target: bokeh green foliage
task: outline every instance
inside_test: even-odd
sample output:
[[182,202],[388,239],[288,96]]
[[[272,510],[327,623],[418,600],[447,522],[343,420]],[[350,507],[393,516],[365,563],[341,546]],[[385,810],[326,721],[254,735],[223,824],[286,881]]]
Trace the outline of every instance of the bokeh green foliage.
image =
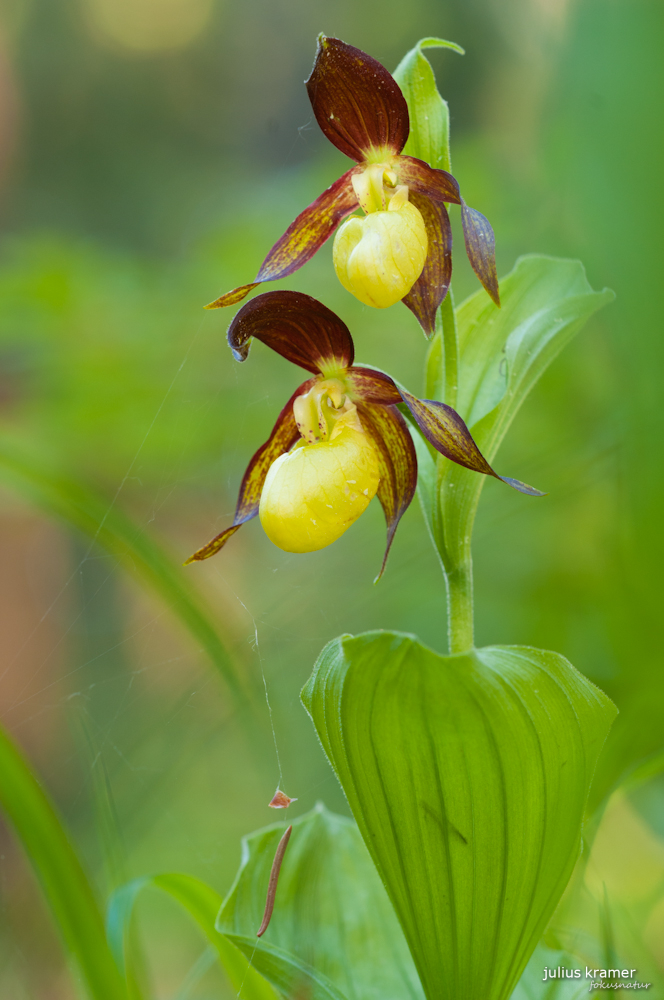
[[[265,250],[300,209],[338,174],[337,161],[312,129],[303,86],[321,27],[369,51],[392,68],[420,36],[437,34],[460,41],[468,54],[429,52],[452,113],[454,169],[469,200],[494,223],[501,276],[522,253],[541,252],[583,259],[592,287],[612,286],[618,298],[553,365],[521,413],[500,456],[500,468],[550,492],[545,500],[530,503],[488,482],[478,520],[475,545],[478,644],[517,641],[560,651],[610,695],[621,711],[599,766],[593,794],[600,805],[620,775],[661,752],[663,684],[659,587],[662,559],[659,375],[663,340],[657,302],[664,142],[654,124],[662,94],[662,9],[656,0],[556,4],[418,1],[404,19],[401,5],[327,7],[293,0],[277,13],[265,2],[215,4],[205,32],[187,49],[147,56],[123,50],[89,29],[86,7],[15,2],[7,16],[7,49],[20,96],[21,136],[6,190],[0,285],[1,402],[3,438],[111,501],[139,528],[183,559],[231,516],[241,472],[298,379],[296,370],[256,347],[248,366],[233,366],[223,340],[227,316],[202,314],[201,303],[251,277]],[[33,755],[95,873],[107,871],[108,844],[97,834],[101,812],[122,858],[122,879],[154,871],[188,870],[225,891],[236,867],[239,834],[262,825],[278,774],[267,721],[251,736],[196,644],[177,638],[172,667],[159,645],[128,643],[136,592],[116,563],[95,549],[51,616],[62,624],[67,676],[43,709],[56,735]],[[186,571],[218,613],[217,627],[251,685],[265,668],[287,788],[306,811],[319,796],[340,811],[346,808],[296,698],[322,645],[339,632],[388,627],[416,633],[433,648],[444,649],[445,622],[439,572],[415,504],[400,527],[388,572],[378,588],[370,587],[384,542],[382,516],[373,507],[333,549],[301,559],[278,553],[250,524],[212,565]],[[316,295],[349,322],[361,359],[385,368],[417,393],[426,347],[413,319],[400,305],[382,314],[363,309],[338,288],[326,249],[288,285]],[[21,999],[58,976],[62,959],[21,875],[8,891],[3,929],[8,987]],[[146,896],[144,906],[155,930],[148,941],[168,989],[200,946],[177,916]],[[631,802],[661,835],[662,787],[653,782]],[[64,585],[90,543],[64,527],[66,559],[56,567]],[[477,287],[457,252],[456,301]],[[12,485],[2,499],[11,532],[19,496]],[[144,610],[141,627],[157,616],[170,644],[169,611]],[[6,719],[21,735],[24,718],[10,693]],[[655,902],[630,910],[644,934]],[[208,974],[192,996],[228,988]],[[105,765],[109,788],[97,795],[95,760]],[[600,912],[590,899],[583,918],[596,931]],[[91,740],[79,739],[79,714],[84,718]],[[39,567],[53,557],[46,550],[32,557]]]

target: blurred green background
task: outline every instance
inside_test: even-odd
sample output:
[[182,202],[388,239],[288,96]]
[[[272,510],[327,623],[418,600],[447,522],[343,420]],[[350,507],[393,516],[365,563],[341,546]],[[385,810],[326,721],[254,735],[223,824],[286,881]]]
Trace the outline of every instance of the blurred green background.
[[[44,777],[104,894],[134,875],[169,870],[190,871],[226,892],[238,865],[240,835],[275,820],[267,806],[279,779],[303,812],[320,799],[341,812],[346,806],[299,701],[299,691],[324,643],[340,633],[385,627],[414,632],[436,649],[445,650],[444,588],[416,502],[401,523],[385,578],[373,587],[385,539],[378,503],[332,548],[304,557],[274,549],[254,521],[210,562],[180,570],[182,559],[230,521],[243,468],[303,375],[258,344],[244,367],[233,363],[223,336],[232,312],[203,313],[202,304],[252,277],[267,250],[294,216],[347,166],[317,130],[304,88],[321,30],[364,48],[391,69],[421,36],[439,35],[464,45],[468,55],[431,52],[440,87],[451,106],[453,167],[468,202],[488,215],[496,230],[500,274],[525,252],[581,257],[594,287],[611,286],[618,296],[553,366],[522,411],[499,458],[498,469],[550,492],[537,502],[487,482],[474,543],[478,644],[516,642],[559,650],[614,698],[621,713],[597,773],[597,803],[639,766],[655,776],[624,787],[609,802],[571,922],[595,935],[608,898],[625,954],[647,976],[664,970],[664,787],[657,775],[664,740],[662,462],[664,340],[658,298],[662,286],[664,13],[660,0],[372,0],[313,0],[5,0],[0,19],[0,470],[1,718]],[[80,481],[171,553],[173,565],[203,596],[253,704],[242,709],[205,651],[179,624],[176,608],[140,585],[124,563],[65,521],[42,510],[4,459],[11,453],[42,475]],[[0,996],[9,1000],[68,1000],[76,995],[48,914],[20,850],[3,827],[0,848]],[[328,245],[301,272],[278,285],[313,293],[341,315],[355,335],[358,358],[384,368],[419,393],[426,345],[414,318],[400,305],[381,313],[361,307],[336,281]],[[163,897],[147,898],[139,909],[156,994],[171,999],[204,948],[196,933]],[[232,996],[220,973],[212,968],[189,986],[193,999]],[[457,302],[478,287],[459,251],[454,282]],[[263,691],[263,676],[272,708],[277,757]]]

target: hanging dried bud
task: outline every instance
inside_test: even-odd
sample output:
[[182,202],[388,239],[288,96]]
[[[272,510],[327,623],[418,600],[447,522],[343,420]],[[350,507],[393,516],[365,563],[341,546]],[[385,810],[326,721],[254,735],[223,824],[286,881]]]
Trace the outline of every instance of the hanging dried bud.
[[260,938],[268,928],[273,913],[279,876],[284,856],[292,831],[292,825],[290,825],[285,832],[278,844],[270,875],[265,909],[263,919],[256,936]]
[[286,795],[282,790],[278,788],[268,806],[275,809],[284,809],[289,807],[291,803],[297,801],[297,798],[292,798]]

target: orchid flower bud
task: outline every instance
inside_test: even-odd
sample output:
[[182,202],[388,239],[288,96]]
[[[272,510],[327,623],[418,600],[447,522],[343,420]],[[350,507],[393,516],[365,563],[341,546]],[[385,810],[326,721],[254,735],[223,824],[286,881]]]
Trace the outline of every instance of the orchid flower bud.
[[384,211],[373,211],[364,218],[352,216],[338,230],[333,245],[333,261],[338,278],[343,286],[365,304],[377,308],[387,308],[404,298],[422,273],[428,252],[428,240],[425,225],[420,211],[407,200],[408,190],[400,185]]
[[329,379],[318,383],[306,394],[295,401],[294,412],[302,436],[293,449],[276,460],[269,469],[261,495],[259,515],[264,530],[274,544],[287,552],[308,552],[324,548],[339,538],[364,511],[377,491],[379,480],[378,457],[372,442],[362,428],[356,407],[340,389],[339,380]]

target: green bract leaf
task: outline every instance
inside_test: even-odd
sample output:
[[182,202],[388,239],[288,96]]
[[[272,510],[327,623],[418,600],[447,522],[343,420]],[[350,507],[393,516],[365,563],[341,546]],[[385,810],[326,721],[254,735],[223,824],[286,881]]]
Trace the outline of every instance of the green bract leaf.
[[222,901],[218,893],[203,881],[177,872],[139,878],[123,886],[112,895],[107,914],[107,930],[108,938],[118,963],[129,979],[133,979],[132,970],[127,967],[127,942],[135,902],[141,891],[146,888],[159,889],[174,898],[197,923],[217,953],[220,962],[236,991],[242,990],[242,1000],[279,1000],[275,991],[238,950],[215,929],[215,920]]
[[438,91],[432,67],[422,51],[426,48],[448,48],[462,55],[465,51],[455,43],[436,38],[426,38],[419,41],[415,47],[406,54],[393,74],[406,99],[410,120],[410,132],[403,153],[423,160],[438,169],[451,170],[449,144],[449,107]]
[[378,632],[335,640],[323,651],[302,696],[401,921],[427,997],[438,1000],[504,1000],[511,994],[568,880],[580,850],[581,822],[596,761],[616,711],[611,702],[558,654],[522,647],[491,647],[456,656],[442,657],[406,635]]
[[255,936],[263,917],[271,865],[286,824],[280,824],[254,834],[243,841],[243,860],[237,879],[218,917],[217,928],[252,960],[254,966],[277,988],[289,997],[321,1000],[420,1000],[423,992],[396,917],[354,822],[319,807],[293,823],[293,830],[280,873],[273,916],[266,933],[259,939]]
[[91,885],[52,803],[33,774],[28,764],[4,731],[0,727],[0,805],[13,826],[39,881],[61,935],[85,986],[87,995],[94,1000],[127,1000],[126,989],[105,938],[103,920]]

